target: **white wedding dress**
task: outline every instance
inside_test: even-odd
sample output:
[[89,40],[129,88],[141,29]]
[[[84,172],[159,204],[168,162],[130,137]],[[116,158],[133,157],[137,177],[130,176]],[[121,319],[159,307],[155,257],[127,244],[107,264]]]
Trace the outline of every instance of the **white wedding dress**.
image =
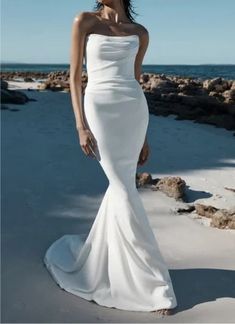
[[174,308],[177,303],[169,273],[150,225],[135,183],[135,178],[138,158],[143,145],[149,120],[149,115],[147,101],[140,85],[134,76],[134,63],[139,45],[139,35],[117,36],[112,36],[97,34],[91,34],[87,36],[85,57],[88,76],[88,81],[84,96],[84,111],[87,124],[96,138],[97,144],[96,156],[109,181],[108,187],[89,233],[79,234],[66,234],[53,242],[46,252],[44,262],[49,272],[60,287],[68,292],[88,300],[92,300],[103,306],[133,311],[152,311],[164,308]]

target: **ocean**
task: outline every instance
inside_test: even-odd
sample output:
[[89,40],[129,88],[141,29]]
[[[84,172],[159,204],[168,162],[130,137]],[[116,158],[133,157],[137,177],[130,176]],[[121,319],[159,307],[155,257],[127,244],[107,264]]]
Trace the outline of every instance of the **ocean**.
[[[160,74],[171,75],[196,78],[203,80],[217,77],[221,77],[225,79],[235,80],[235,65],[215,65],[211,64],[207,65],[204,65],[142,65],[142,72],[156,73]],[[69,64],[23,64],[5,63],[1,63],[1,72],[8,72],[16,71],[20,72],[22,71],[39,72],[45,72],[47,73],[55,71],[63,71],[69,69]],[[85,65],[83,70],[86,70]]]

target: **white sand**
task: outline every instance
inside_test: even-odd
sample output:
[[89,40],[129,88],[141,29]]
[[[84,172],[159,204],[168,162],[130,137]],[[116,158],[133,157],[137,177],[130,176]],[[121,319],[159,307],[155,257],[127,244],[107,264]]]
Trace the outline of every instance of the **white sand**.
[[[139,189],[153,229],[170,270],[178,303],[178,309],[175,315],[162,318],[152,313],[130,312],[106,308],[72,295],[62,290],[56,285],[43,265],[42,260],[47,247],[56,239],[64,234],[88,231],[92,224],[107,186],[108,182],[97,161],[85,156],[80,148],[75,126],[70,97],[68,93],[25,91],[28,96],[38,100],[22,105],[5,105],[10,109],[2,111],[2,136],[3,168],[2,177],[3,185],[2,196],[3,200],[2,243],[2,294],[3,298],[2,315],[2,322],[70,323],[74,322],[195,323],[233,323],[235,318],[235,231],[212,228],[194,219],[192,215],[177,215],[174,209],[187,205],[166,197],[163,193],[143,189]],[[190,121],[177,121],[172,117],[150,116],[148,136],[151,152],[150,160],[142,167],[137,168],[139,172],[150,172],[154,178],[169,175],[181,176],[189,187],[187,191],[190,204],[199,202],[225,208],[235,206],[235,193],[223,189],[226,186],[235,188],[235,140],[233,132],[203,124],[197,124]],[[10,82],[11,88],[19,87],[19,83]],[[30,86],[27,82],[25,90]]]
[[43,84],[43,80],[39,81],[40,80],[33,82],[28,82],[20,81],[20,77],[18,81],[18,79],[15,79],[15,81],[8,81],[8,89],[11,90],[25,90],[30,89],[34,90],[39,88],[38,87],[42,82]]

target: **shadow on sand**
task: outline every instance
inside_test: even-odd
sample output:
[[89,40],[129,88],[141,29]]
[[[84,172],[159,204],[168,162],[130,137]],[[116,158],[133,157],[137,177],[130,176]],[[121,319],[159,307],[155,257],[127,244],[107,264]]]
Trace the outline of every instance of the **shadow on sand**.
[[176,311],[175,313],[190,309],[199,304],[208,302],[213,301],[220,298],[235,298],[235,290],[234,286],[235,278],[235,271],[230,270],[218,269],[200,268],[195,269],[187,269],[169,270],[178,304]]

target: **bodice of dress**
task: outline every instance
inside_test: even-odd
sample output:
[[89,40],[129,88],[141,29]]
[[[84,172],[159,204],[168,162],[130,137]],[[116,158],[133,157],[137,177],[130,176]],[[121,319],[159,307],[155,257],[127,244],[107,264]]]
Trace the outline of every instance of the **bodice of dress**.
[[119,82],[136,81],[134,67],[135,59],[139,46],[139,35],[117,36],[112,36],[97,34],[89,34],[87,38],[85,54],[85,60],[88,78],[87,87],[99,86],[112,82],[118,83]]

